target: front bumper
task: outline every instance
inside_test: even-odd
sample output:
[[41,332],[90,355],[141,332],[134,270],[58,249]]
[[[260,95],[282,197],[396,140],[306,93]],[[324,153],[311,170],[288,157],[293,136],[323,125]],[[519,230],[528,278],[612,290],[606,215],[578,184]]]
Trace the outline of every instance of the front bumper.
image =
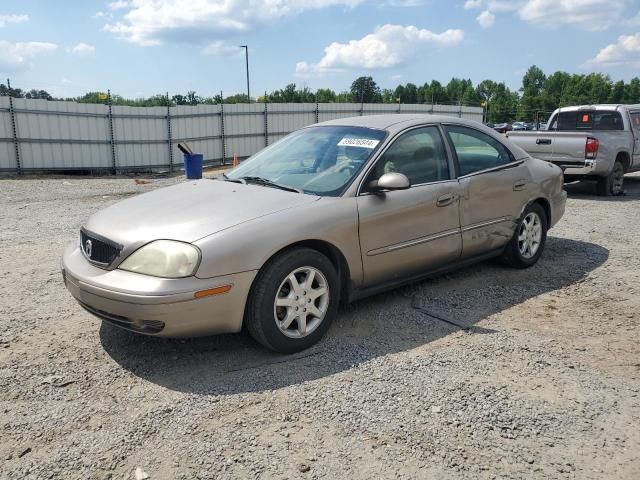
[[[109,271],[96,267],[88,262],[75,242],[65,250],[62,261],[62,271],[66,287],[83,308],[109,323],[135,332],[166,337],[186,337],[237,332],[241,330],[246,300],[257,271],[252,271],[206,279],[191,277],[180,279],[165,279],[118,270]],[[195,299],[194,293],[225,285],[232,285],[231,290],[223,294]]]

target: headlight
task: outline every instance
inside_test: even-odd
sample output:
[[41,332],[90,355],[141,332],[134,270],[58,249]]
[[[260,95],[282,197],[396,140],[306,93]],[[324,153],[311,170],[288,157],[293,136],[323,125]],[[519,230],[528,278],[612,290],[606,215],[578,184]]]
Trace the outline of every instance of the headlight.
[[122,262],[118,268],[124,270],[154,276],[168,278],[181,278],[190,276],[194,274],[198,266],[200,259],[200,252],[198,248],[190,244],[176,241],[163,240],[159,240],[150,243],[142,247],[133,253]]

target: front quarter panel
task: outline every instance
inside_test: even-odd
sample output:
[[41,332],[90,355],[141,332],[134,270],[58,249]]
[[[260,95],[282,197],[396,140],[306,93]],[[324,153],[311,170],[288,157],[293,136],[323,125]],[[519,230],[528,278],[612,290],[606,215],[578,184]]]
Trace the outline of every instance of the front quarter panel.
[[200,278],[209,278],[227,274],[260,269],[274,254],[292,244],[307,240],[318,240],[330,243],[341,252],[348,264],[352,282],[360,285],[362,278],[362,264],[358,239],[358,217],[356,199],[352,197],[325,197],[317,201],[309,204],[268,215],[206,237],[194,243],[202,250],[202,260],[196,276]]

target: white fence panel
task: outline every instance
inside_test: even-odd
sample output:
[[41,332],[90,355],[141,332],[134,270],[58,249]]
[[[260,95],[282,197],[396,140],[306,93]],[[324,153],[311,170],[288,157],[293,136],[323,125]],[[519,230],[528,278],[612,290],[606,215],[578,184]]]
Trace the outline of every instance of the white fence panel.
[[0,97],[0,171],[7,170],[13,170],[17,168],[17,164],[15,156],[15,149],[13,141],[13,134],[11,124],[11,119],[9,109],[9,97]]
[[[365,115],[424,112],[460,117],[482,121],[482,108],[439,105],[375,104],[347,103],[343,104],[245,104],[162,107],[143,107],[113,106],[110,111],[108,105],[23,99],[14,99],[14,111],[20,166],[25,171],[50,170],[121,170],[161,168],[182,168],[183,156],[176,146],[181,142],[187,142],[195,153],[202,153],[206,164],[230,163],[235,155],[246,158],[291,132],[320,121]],[[0,171],[17,171],[18,166],[8,97],[0,97]]]

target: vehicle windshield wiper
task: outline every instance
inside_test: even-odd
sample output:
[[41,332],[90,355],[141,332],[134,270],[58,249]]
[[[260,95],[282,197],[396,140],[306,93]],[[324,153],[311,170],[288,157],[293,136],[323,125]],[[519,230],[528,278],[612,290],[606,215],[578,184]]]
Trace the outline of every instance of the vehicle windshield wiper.
[[[247,183],[252,183],[256,184],[293,192],[299,193],[303,193],[305,192],[301,189],[277,183],[265,178],[256,176],[243,176],[236,180],[243,180]],[[232,181],[235,179],[229,179]]]
[[237,179],[228,177],[224,172],[218,177],[215,178],[220,178],[225,181],[236,183],[239,183],[244,184],[247,182],[243,180],[245,179]]

